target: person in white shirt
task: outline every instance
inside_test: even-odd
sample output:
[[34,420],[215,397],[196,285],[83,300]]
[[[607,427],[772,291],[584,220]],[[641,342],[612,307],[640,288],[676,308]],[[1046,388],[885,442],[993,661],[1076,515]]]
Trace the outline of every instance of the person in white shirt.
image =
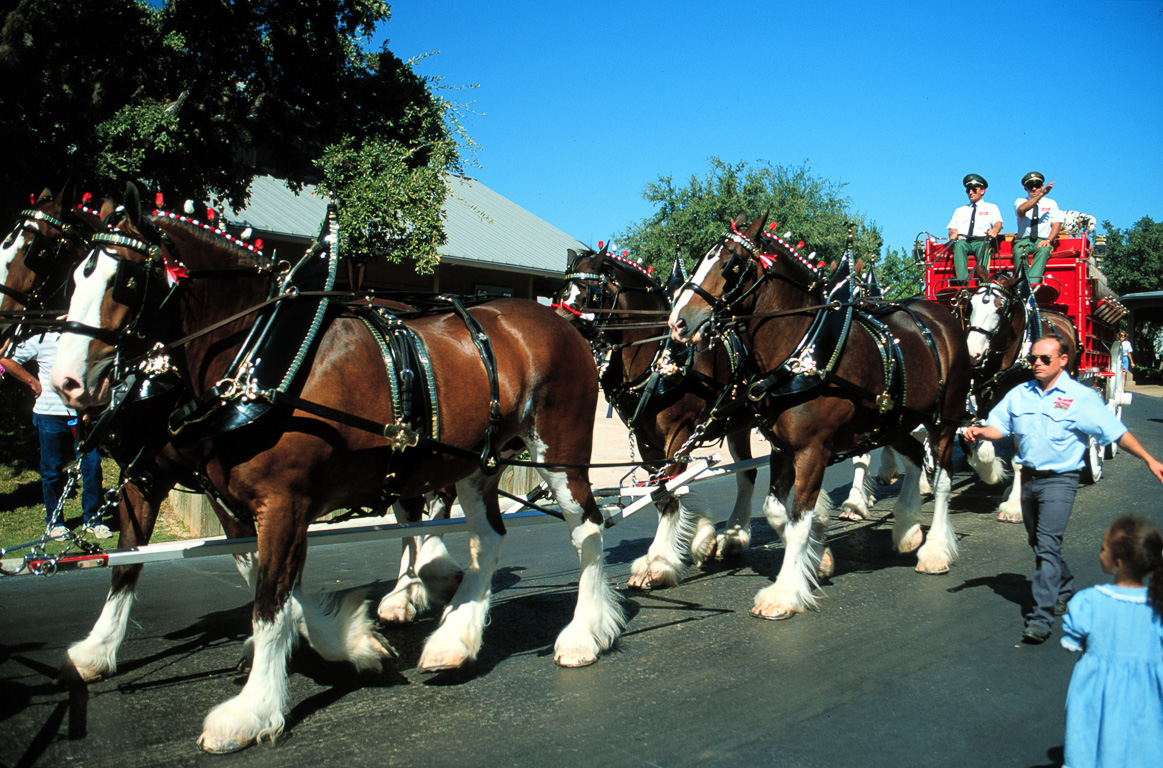
[[[60,335],[54,332],[45,332],[21,342],[9,358],[0,358],[0,365],[5,372],[28,386],[37,396],[33,411],[33,420],[39,434],[42,489],[46,511],[46,535],[53,537],[64,536],[68,531],[63,519],[53,519],[65,484],[65,468],[76,459],[76,440],[77,414],[66,406],[50,384],[50,377]],[[100,457],[94,449],[84,456],[81,464],[82,486],[83,530],[91,533],[97,538],[109,538],[113,534],[101,520],[102,482]],[[34,377],[22,365],[33,360],[38,364],[38,377]]]
[[1015,200],[1015,213],[1019,227],[1013,243],[1012,257],[1015,270],[1029,258],[1028,278],[1032,285],[1042,282],[1044,270],[1052,251],[1064,218],[1056,202],[1047,197],[1055,182],[1045,183],[1044,175],[1033,170],[1022,177],[1022,183],[1027,193],[1026,197]]
[[968,279],[968,257],[970,253],[974,254],[976,262],[988,269],[994,240],[1002,228],[1002,217],[1000,209],[995,204],[983,202],[983,196],[988,184],[984,178],[977,174],[969,174],[962,179],[969,199],[969,204],[956,209],[951,220],[947,226],[957,280],[963,283]]

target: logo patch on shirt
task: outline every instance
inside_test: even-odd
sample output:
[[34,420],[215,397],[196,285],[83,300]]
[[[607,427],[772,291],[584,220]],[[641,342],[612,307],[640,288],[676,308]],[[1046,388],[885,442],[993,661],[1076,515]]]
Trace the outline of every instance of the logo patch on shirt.
[[1073,402],[1073,399],[1060,398],[1055,401],[1054,406],[1055,408],[1063,410],[1068,410],[1071,406]]

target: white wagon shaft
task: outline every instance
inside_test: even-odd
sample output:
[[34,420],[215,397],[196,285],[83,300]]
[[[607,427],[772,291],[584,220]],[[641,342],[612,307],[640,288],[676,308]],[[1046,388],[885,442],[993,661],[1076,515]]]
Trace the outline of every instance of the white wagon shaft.
[[[7,575],[52,575],[59,572],[225,555],[237,555],[256,551],[256,537],[234,538],[213,537],[160,543],[135,548],[49,555],[34,553],[21,558],[4,558],[14,550],[0,550],[0,573]],[[686,493],[690,484],[757,468],[769,460],[765,457],[719,466],[720,454],[695,459],[682,474],[655,485],[595,489],[594,494],[604,513],[606,528],[611,527],[647,507],[664,491],[677,495]],[[309,531],[308,541],[311,546],[352,543],[400,538],[424,534],[440,535],[466,531],[469,525],[462,517],[446,520],[336,527],[320,524]],[[541,507],[527,500],[516,501],[502,516],[506,528],[557,522],[553,507]],[[623,505],[622,500],[636,498],[633,502]]]

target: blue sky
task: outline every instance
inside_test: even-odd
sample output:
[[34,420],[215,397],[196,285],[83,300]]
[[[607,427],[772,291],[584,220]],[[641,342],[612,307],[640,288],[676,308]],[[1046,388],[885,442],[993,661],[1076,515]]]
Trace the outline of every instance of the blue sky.
[[445,94],[472,103],[465,125],[481,147],[470,175],[550,223],[592,246],[653,213],[641,194],[646,184],[665,174],[681,183],[708,170],[708,158],[808,166],[817,175],[842,183],[856,210],[879,225],[887,247],[904,248],[924,229],[943,236],[952,210],[966,201],[961,178],[972,171],[989,180],[986,199],[1001,206],[1008,231],[1014,231],[1013,200],[1022,194],[1020,177],[1032,169],[1057,182],[1052,196],[1064,210],[1081,210],[1124,229],[1145,216],[1163,219],[1163,0],[1115,0],[1005,3],[803,2],[598,2],[576,3],[397,0],[379,34],[402,59],[433,52],[416,69],[451,86],[478,84],[479,88]]

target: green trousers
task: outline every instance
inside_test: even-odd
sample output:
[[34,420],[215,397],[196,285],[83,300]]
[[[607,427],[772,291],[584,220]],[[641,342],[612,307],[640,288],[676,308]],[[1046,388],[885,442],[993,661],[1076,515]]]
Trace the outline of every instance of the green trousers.
[[1016,270],[1020,263],[1024,263],[1032,252],[1032,257],[1028,263],[1028,277],[1031,285],[1042,280],[1044,270],[1052,251],[1051,246],[1037,247],[1035,241],[1028,239],[1014,239],[1013,244],[1013,264]]
[[991,256],[990,241],[986,239],[971,241],[959,239],[953,243],[953,258],[956,275],[959,280],[966,280],[968,276],[968,254],[973,253],[977,263],[981,264],[988,270]]

